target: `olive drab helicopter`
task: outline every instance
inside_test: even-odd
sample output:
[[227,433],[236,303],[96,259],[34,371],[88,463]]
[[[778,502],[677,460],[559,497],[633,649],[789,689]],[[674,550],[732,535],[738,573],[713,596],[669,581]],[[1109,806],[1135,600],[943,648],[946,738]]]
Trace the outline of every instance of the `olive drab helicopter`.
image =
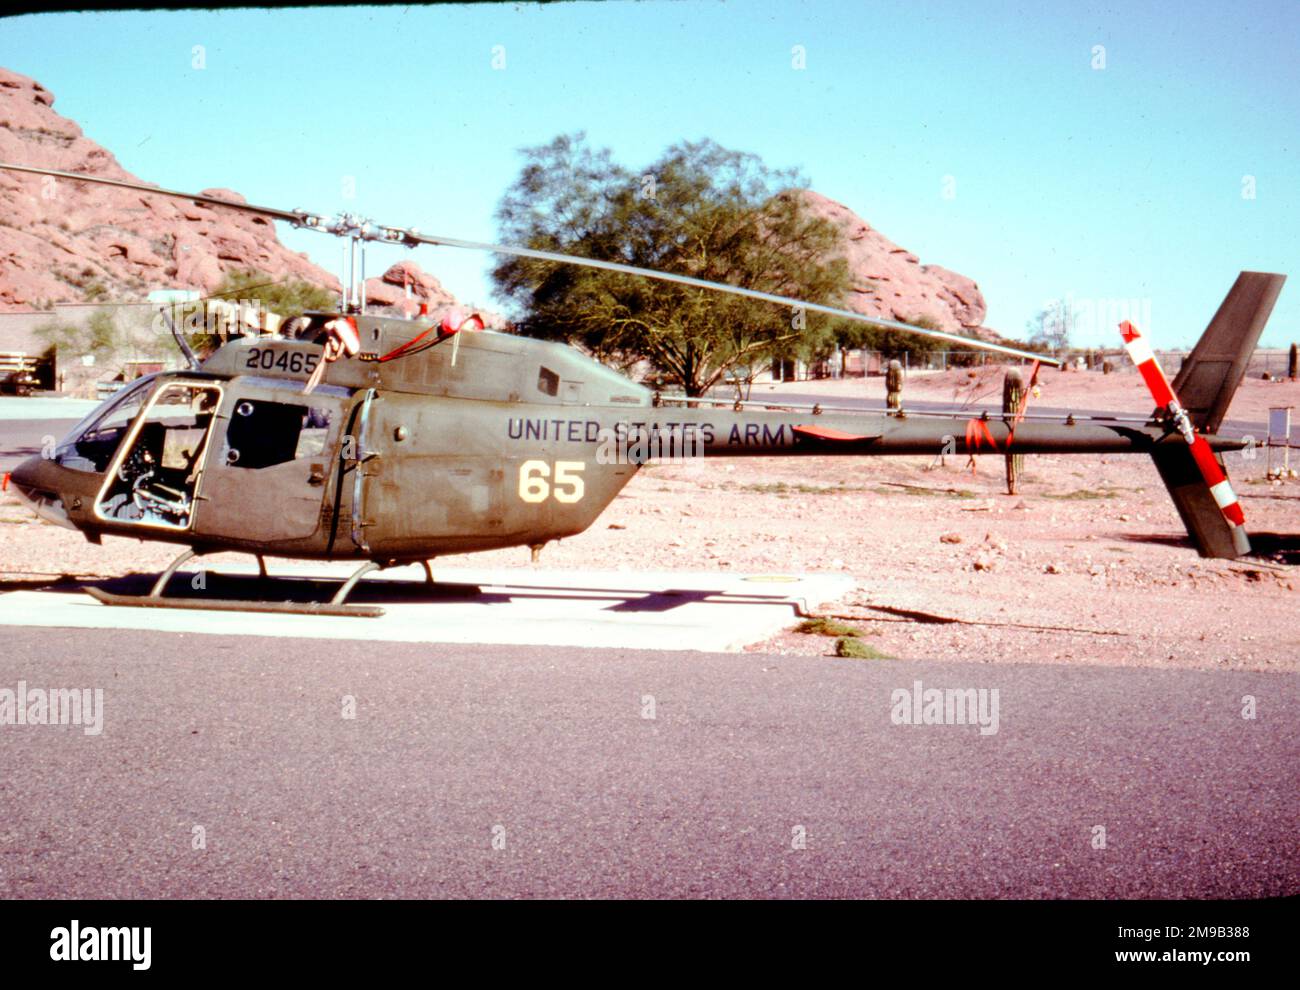
[[[567,345],[485,330],[481,318],[410,319],[372,315],[347,285],[339,312],[304,314],[267,333],[234,336],[200,363],[175,327],[171,327],[190,367],[139,378],[85,418],[49,455],[29,458],[10,474],[18,494],[44,519],[79,530],[94,543],[107,534],[170,542],[186,548],[145,596],[86,589],[106,604],[367,615],[383,610],[345,602],[359,578],[375,569],[422,562],[446,555],[517,546],[534,548],[587,530],[650,456],[908,455],[946,453],[1145,454],[1151,456],[1200,554],[1232,558],[1249,551],[1242,513],[1223,471],[1222,453],[1247,447],[1247,441],[1215,435],[1284,281],[1283,275],[1242,272],[1170,386],[1137,328],[1125,323],[1123,337],[1157,403],[1151,417],[1012,414],[930,413],[662,397]],[[2,169],[120,187],[250,213],[349,238],[353,261],[364,242],[455,247],[597,268],[769,301],[1049,364],[1052,359],[1003,345],[745,288],[596,259],[432,235],[362,220],[269,208],[101,177],[0,163]],[[359,565],[328,602],[236,601],[166,596],[167,582],[187,559],[221,550],[253,554],[265,575],[264,556],[353,561]]]

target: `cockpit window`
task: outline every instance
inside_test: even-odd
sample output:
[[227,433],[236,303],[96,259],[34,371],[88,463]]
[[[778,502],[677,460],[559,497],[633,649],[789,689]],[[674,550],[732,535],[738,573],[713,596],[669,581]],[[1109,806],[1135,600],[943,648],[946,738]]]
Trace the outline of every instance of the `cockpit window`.
[[55,450],[54,460],[62,466],[76,470],[99,473],[106,470],[121,442],[151,391],[155,383],[152,377],[127,386],[105,407],[97,409],[81,422]]
[[319,457],[324,453],[331,423],[330,410],[319,407],[253,399],[242,399],[235,402],[227,430],[223,458],[226,464],[244,469],[260,469],[307,457]]

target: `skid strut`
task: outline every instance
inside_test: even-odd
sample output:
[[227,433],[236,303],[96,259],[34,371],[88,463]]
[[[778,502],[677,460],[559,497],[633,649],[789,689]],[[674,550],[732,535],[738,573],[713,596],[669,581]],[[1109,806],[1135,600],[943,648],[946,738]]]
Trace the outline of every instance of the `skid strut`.
[[159,577],[152,588],[148,597],[152,599],[160,598],[168,583],[180,566],[201,553],[195,549],[191,548],[178,555]]
[[345,582],[331,600],[331,605],[342,606],[347,597],[362,577],[367,574],[381,569],[381,565],[370,560],[357,569]]

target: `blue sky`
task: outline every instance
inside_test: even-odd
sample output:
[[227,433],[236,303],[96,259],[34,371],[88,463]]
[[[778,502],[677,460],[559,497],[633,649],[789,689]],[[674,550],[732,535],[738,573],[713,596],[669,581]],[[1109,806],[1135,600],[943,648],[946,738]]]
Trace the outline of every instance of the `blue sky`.
[[[843,202],[906,249],[976,279],[987,298],[989,325],[1016,336],[1046,300],[1067,296],[1101,314],[1133,302],[1161,346],[1189,345],[1198,336],[1240,268],[1291,273],[1264,340],[1282,345],[1300,332],[1300,3],[1115,4],[686,2],[354,8],[310,10],[32,15],[0,20],[0,64],[37,79],[56,94],[56,106],[142,179],[175,188],[230,187],[257,203],[326,212],[348,209],[384,222],[473,239],[494,239],[493,208],[520,168],[517,149],[578,129],[632,168],[649,162],[674,141],[706,137],[762,156],[769,165],[801,167],[817,191]],[[416,260],[462,298],[492,304],[486,257],[421,248]],[[336,271],[340,248],[332,238],[281,228],[281,239]],[[1114,328],[1101,318],[1080,327],[1078,343],[1115,343]],[[376,272],[403,252],[384,248],[369,261]],[[795,46],[804,46],[805,68],[793,68]]]

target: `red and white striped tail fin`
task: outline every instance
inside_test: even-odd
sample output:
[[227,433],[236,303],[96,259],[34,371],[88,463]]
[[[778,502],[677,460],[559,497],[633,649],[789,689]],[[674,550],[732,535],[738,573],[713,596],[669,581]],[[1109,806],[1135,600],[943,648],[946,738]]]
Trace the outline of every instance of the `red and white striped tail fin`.
[[1191,534],[1203,554],[1214,556],[1237,556],[1249,552],[1250,546],[1244,527],[1244,514],[1220,461],[1203,435],[1196,433],[1189,416],[1156,359],[1149,345],[1136,326],[1126,320],[1119,327],[1126,348],[1159,408],[1170,416],[1186,444],[1190,459],[1227,526],[1232,553],[1225,553],[1226,547],[1215,546],[1214,535],[1206,525],[1204,499],[1198,492],[1186,492],[1188,477],[1184,458],[1172,458],[1166,454],[1155,454],[1157,465]]

